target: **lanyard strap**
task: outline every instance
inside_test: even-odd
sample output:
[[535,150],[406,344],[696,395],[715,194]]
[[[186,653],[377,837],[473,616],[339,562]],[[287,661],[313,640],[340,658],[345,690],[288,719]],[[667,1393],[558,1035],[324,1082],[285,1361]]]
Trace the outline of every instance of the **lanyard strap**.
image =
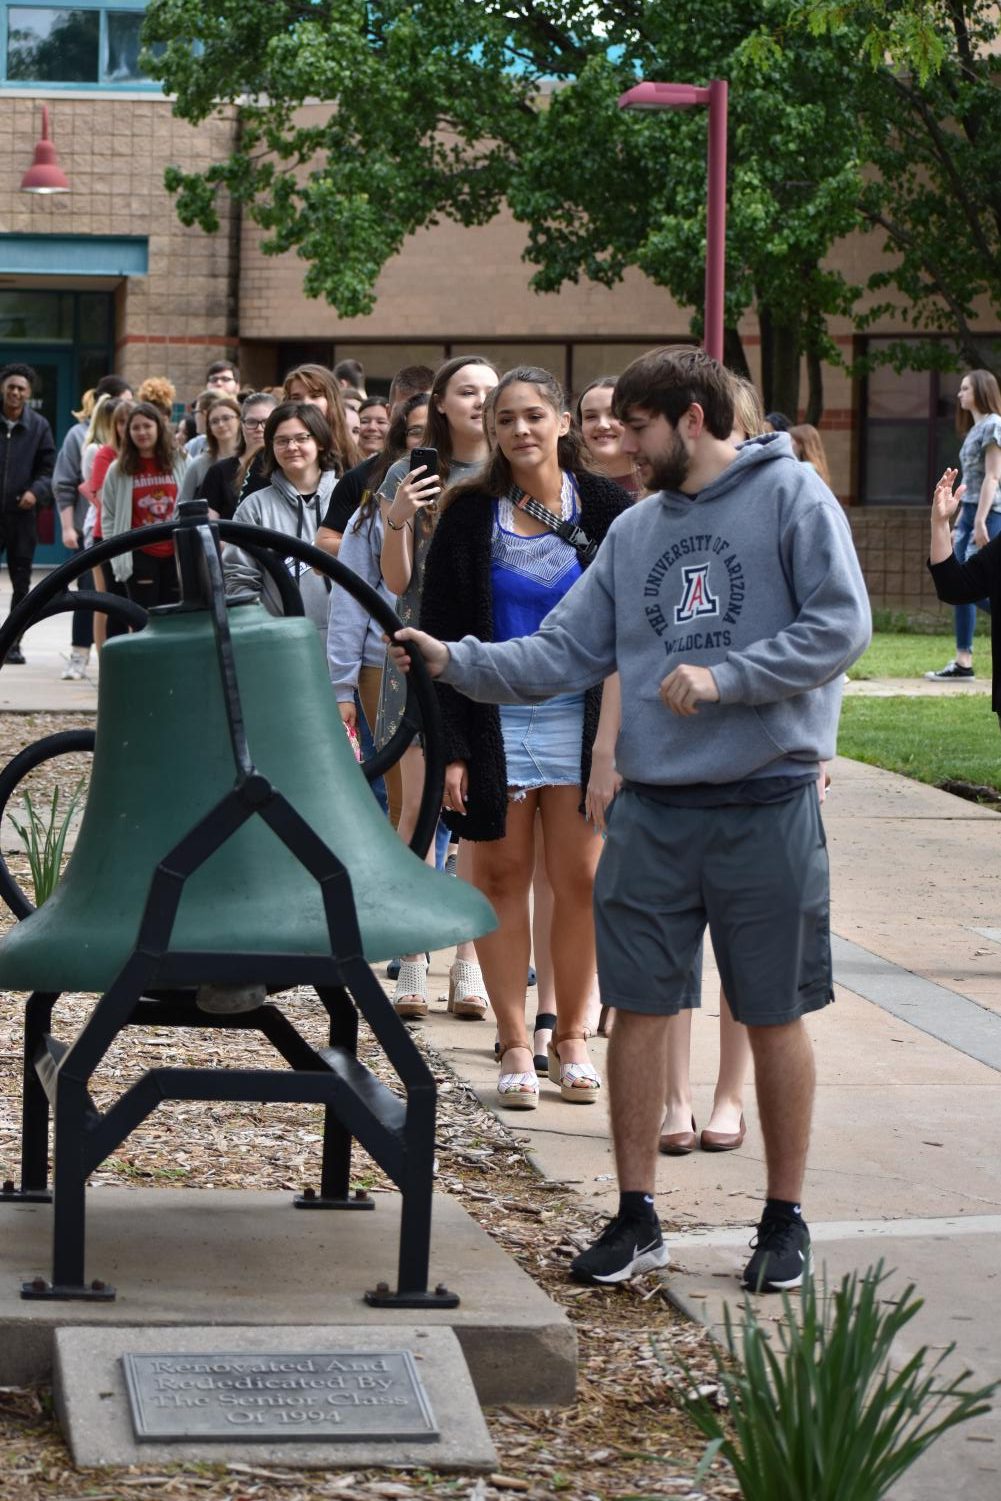
[[514,505],[544,525],[577,551],[582,564],[590,564],[596,555],[598,547],[572,519],[558,519],[543,505],[516,486],[511,491],[510,497]]

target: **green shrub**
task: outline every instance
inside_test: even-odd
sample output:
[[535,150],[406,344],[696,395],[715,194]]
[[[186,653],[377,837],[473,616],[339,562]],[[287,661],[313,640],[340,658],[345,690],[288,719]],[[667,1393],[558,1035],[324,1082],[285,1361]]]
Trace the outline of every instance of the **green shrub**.
[[686,1394],[689,1413],[710,1442],[699,1469],[700,1480],[717,1455],[729,1460],[746,1501],[879,1501],[938,1436],[949,1429],[987,1411],[997,1384],[971,1389],[967,1369],[948,1380],[941,1369],[955,1348],[951,1345],[928,1365],[928,1348],[923,1346],[895,1372],[890,1365],[893,1343],[922,1307],[912,1284],[893,1302],[879,1295],[887,1275],[881,1262],[863,1274],[846,1276],[832,1294],[823,1278],[819,1295],[813,1278],[806,1278],[795,1302],[783,1293],[784,1319],[778,1324],[778,1348],[771,1342],[749,1297],[744,1298],[738,1331],[728,1306],[724,1310],[725,1352],[716,1354],[723,1412],[698,1387]]
[[45,817],[36,809],[29,793],[25,792],[22,797],[28,824],[21,824],[11,814],[11,822],[27,853],[32,879],[36,906],[40,906],[52,893],[60,877],[64,849],[70,823],[83,793],[85,779],[81,778],[73,789],[64,813],[59,812],[60,790],[57,786],[53,791],[50,806]]

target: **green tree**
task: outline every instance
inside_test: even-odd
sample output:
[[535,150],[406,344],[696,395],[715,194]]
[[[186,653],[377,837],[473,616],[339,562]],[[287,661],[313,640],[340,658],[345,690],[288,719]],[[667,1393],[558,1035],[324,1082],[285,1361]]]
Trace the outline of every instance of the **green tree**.
[[834,35],[848,24],[859,38],[860,52],[875,69],[887,63],[912,73],[923,84],[943,65],[948,55],[948,42],[941,32],[938,0],[798,0],[792,23],[807,27],[815,36]]
[[[346,317],[370,312],[378,273],[412,231],[444,215],[470,225],[492,218],[505,191],[520,132],[531,117],[531,80],[511,69],[504,28],[466,0],[235,0],[150,0],[143,32],[145,45],[163,44],[161,55],[144,54],[143,65],[176,98],[175,113],[198,124],[225,102],[240,105],[240,134],[231,157],[194,173],[168,166],[165,177],[182,222],[216,230],[218,193],[228,191],[266,233],[261,245],[268,254],[295,250],[306,261],[305,293],[326,298]],[[299,106],[313,99],[329,103],[321,118],[303,118]]]
[[[705,111],[624,116],[615,98],[639,75],[702,83],[717,75],[731,79],[727,316],[729,358],[738,368],[746,362],[735,328],[746,308],[758,309],[767,401],[796,410],[802,356],[810,376],[809,414],[815,421],[822,409],[821,360],[840,357],[826,330],[830,315],[850,312],[858,290],[825,263],[833,243],[857,224],[862,182],[852,84],[858,57],[850,30],[822,40],[791,24],[795,0],[723,0],[695,15],[648,0],[611,0],[600,12],[579,0],[488,0],[486,5],[444,0],[151,0],[144,35],[166,49],[145,64],[177,98],[177,112],[196,123],[223,101],[241,102],[242,140],[232,157],[201,172],[167,171],[182,220],[214,228],[216,193],[230,191],[267,232],[266,251],[296,250],[308,263],[305,291],[326,297],[346,315],[370,310],[377,273],[411,231],[445,214],[465,224],[486,222],[506,196],[529,230],[529,257],[540,292],[586,277],[611,285],[634,263],[685,307],[702,308],[705,231]],[[295,112],[308,98],[330,101],[329,115],[304,123]],[[782,26],[795,41],[779,48],[770,38]]]
[[[611,285],[634,263],[688,307],[702,308],[705,244],[706,118],[703,110],[626,114],[616,109],[616,98],[637,76],[704,83],[712,76],[730,79],[726,324],[728,363],[747,368],[736,330],[740,315],[754,306],[760,329],[765,404],[797,411],[801,360],[805,355],[809,381],[807,419],[817,421],[823,408],[821,362],[842,359],[826,328],[833,314],[850,314],[859,290],[825,262],[835,242],[859,224],[858,202],[863,183],[853,89],[857,58],[852,34],[819,42],[803,29],[795,34],[797,46],[776,47],[770,33],[792,13],[786,0],[731,1],[693,12],[646,5],[641,20],[612,21],[604,10],[605,42],[552,97],[524,151],[509,194],[516,215],[530,226],[529,257],[538,268],[532,283],[545,291],[583,276]],[[557,72],[557,58],[532,57],[539,70]],[[692,332],[701,332],[701,316],[695,316]]]
[[1001,92],[998,88],[997,48],[1001,42],[1001,21],[996,4],[944,0],[922,7],[933,19],[941,61],[923,82],[917,72],[885,62],[860,77],[866,153],[875,168],[859,203],[867,226],[884,235],[888,264],[869,283],[874,290],[891,289],[898,295],[875,308],[866,321],[893,314],[908,331],[945,335],[946,339],[889,351],[899,362],[935,364],[961,363],[997,368],[999,351],[983,337],[983,303],[989,305],[995,329],[1001,319]]

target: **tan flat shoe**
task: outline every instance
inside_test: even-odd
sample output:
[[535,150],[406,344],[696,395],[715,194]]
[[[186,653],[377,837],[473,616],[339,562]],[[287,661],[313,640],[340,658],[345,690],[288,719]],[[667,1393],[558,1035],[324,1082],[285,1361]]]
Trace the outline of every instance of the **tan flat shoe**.
[[663,1155],[678,1156],[687,1155],[694,1152],[699,1143],[697,1126],[693,1115],[690,1130],[672,1133],[663,1133],[659,1136],[658,1149]]
[[737,1132],[720,1132],[704,1129],[701,1134],[700,1144],[703,1151],[712,1152],[722,1152],[736,1150],[742,1145],[746,1134],[746,1123],[742,1113]]

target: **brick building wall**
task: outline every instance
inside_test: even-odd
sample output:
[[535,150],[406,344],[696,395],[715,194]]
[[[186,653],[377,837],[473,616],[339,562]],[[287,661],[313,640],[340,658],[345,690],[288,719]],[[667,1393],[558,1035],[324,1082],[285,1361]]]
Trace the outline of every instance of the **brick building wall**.
[[938,621],[945,630],[950,628],[952,610],[938,601],[926,565],[929,541],[928,511],[923,507],[854,507],[847,512],[860,562],[873,608],[905,613],[914,620]]
[[[40,196],[17,191],[20,173],[28,166],[39,131],[39,104],[31,98],[4,94],[0,99],[0,154],[10,167],[0,199],[0,224],[7,233],[148,237],[148,275],[127,278],[116,290],[115,364],[135,384],[151,373],[170,377],[183,400],[201,390],[207,363],[230,355],[238,344],[228,202],[220,204],[220,233],[210,236],[179,223],[172,199],[163,187],[163,168],[172,162],[187,168],[202,167],[229,154],[234,128],[233,111],[223,111],[197,130],[172,117],[170,102],[147,95],[135,97],[61,96],[48,99],[54,144],[73,191],[68,195]],[[95,285],[81,277],[74,286]]]
[[[49,97],[53,139],[74,191],[71,195],[43,198],[17,192],[18,175],[29,163],[38,134],[40,97],[7,93],[0,97],[0,150],[12,167],[0,192],[0,228],[9,233],[143,236],[149,241],[149,274],[99,284],[116,290],[115,366],[136,384],[149,373],[169,376],[184,400],[196,394],[211,360],[238,355],[245,380],[258,386],[277,379],[289,345],[361,357],[371,375],[387,379],[400,364],[420,360],[433,364],[447,352],[483,351],[503,367],[527,360],[548,365],[578,390],[598,374],[615,373],[645,348],[689,335],[689,313],[636,270],[611,290],[585,281],[542,296],[529,290],[530,266],[522,259],[527,232],[505,212],[484,227],[464,229],[447,221],[412,236],[381,273],[374,312],[367,318],[342,319],[331,306],[302,295],[303,262],[293,254],[273,258],[260,252],[260,233],[248,215],[237,225],[225,200],[220,202],[220,230],[212,236],[182,226],[162,182],[165,164],[202,168],[229,155],[236,116],[227,108],[196,129],[173,118],[169,102],[148,94],[104,96],[63,91]],[[859,466],[859,388],[838,365],[824,368],[824,414],[820,425],[836,494],[847,507],[874,606],[920,614],[939,614],[923,565],[927,526],[924,507],[859,508],[855,491]],[[878,239],[856,235],[839,246],[838,263],[851,279],[861,283],[880,258]],[[753,376],[759,378],[759,332],[753,314],[742,321],[741,333]],[[830,333],[849,361],[855,338],[847,320],[833,320]],[[61,278],[59,286],[98,285],[81,278]]]

